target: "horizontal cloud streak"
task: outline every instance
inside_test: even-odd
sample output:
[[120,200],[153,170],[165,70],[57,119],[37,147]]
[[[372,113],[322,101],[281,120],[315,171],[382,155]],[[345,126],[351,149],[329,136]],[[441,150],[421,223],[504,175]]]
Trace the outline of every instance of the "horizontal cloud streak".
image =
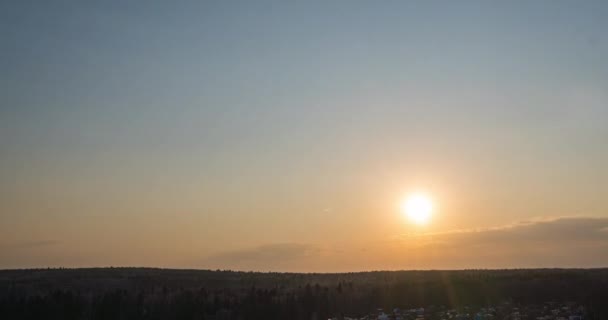
[[317,255],[320,250],[315,246],[310,244],[294,243],[278,243],[259,246],[257,247],[218,253],[210,256],[205,259],[204,264],[216,268],[225,268],[244,269],[249,270],[254,269],[275,270],[277,266],[286,266],[291,264],[292,262],[301,260],[304,258]]
[[522,222],[500,227],[472,230],[459,230],[429,234],[404,236],[398,237],[396,248],[404,252],[411,252],[431,266],[451,266],[459,268],[494,267],[600,267],[608,264],[608,218],[571,217]]
[[4,244],[0,244],[0,248],[7,249],[23,249],[34,248],[50,246],[57,245],[59,241],[51,240],[41,240],[39,241],[33,241],[14,243]]
[[400,237],[401,241],[416,240],[425,240],[428,245],[447,244],[453,246],[472,245],[481,244],[485,245],[494,244],[504,245],[513,244],[548,243],[546,244],[566,243],[571,244],[575,243],[600,242],[608,241],[608,218],[569,217],[547,220],[527,221],[501,227],[470,230],[459,230],[444,232]]
[[401,235],[390,240],[371,243],[364,247],[349,246],[343,247],[320,246],[309,244],[275,244],[240,250],[221,253],[210,257],[204,262],[207,267],[250,270],[305,271],[351,271],[385,269],[450,269],[473,268],[572,267],[602,267],[608,265],[608,218],[568,217],[562,218],[526,221],[504,226],[483,229],[467,230],[457,230],[437,233],[413,235]]

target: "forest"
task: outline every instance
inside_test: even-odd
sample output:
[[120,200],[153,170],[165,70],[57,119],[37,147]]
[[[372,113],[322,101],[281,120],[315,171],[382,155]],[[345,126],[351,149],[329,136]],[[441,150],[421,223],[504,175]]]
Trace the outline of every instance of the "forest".
[[64,269],[45,269],[0,270],[0,317],[4,319],[300,319],[304,320],[348,317],[361,317],[378,308],[416,308],[422,306],[441,306],[452,308],[488,306],[506,302],[520,305],[544,303],[548,301],[577,303],[586,307],[589,319],[608,319],[608,269],[533,269],[499,270],[421,271],[385,271],[323,274],[242,272],[225,270],[188,270],[137,268]]

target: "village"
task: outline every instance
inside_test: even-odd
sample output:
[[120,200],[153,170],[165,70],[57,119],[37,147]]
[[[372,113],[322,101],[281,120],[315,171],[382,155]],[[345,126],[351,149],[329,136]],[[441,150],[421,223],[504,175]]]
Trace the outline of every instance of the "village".
[[573,302],[567,303],[547,302],[540,305],[521,305],[507,302],[496,305],[476,308],[474,307],[466,307],[451,309],[444,306],[432,306],[407,309],[395,308],[391,311],[378,309],[374,312],[362,317],[355,318],[351,317],[339,317],[329,319],[331,320],[491,320],[586,320],[586,309],[582,306]]

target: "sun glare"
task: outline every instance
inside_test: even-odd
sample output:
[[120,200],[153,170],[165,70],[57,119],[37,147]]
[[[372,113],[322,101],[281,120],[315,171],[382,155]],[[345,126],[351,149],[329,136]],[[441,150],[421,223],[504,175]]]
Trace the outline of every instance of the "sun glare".
[[417,194],[412,194],[405,198],[401,205],[401,211],[413,222],[420,225],[427,224],[430,220],[433,209],[433,204],[431,198],[425,194],[419,193],[415,193]]

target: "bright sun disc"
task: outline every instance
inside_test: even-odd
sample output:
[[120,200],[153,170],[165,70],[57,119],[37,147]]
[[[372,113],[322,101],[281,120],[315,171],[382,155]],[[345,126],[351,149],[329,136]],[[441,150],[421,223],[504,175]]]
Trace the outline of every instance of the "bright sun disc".
[[433,205],[431,200],[427,195],[423,194],[412,194],[406,198],[401,205],[401,209],[405,215],[406,214],[409,219],[418,224],[426,224],[430,219],[433,208]]

